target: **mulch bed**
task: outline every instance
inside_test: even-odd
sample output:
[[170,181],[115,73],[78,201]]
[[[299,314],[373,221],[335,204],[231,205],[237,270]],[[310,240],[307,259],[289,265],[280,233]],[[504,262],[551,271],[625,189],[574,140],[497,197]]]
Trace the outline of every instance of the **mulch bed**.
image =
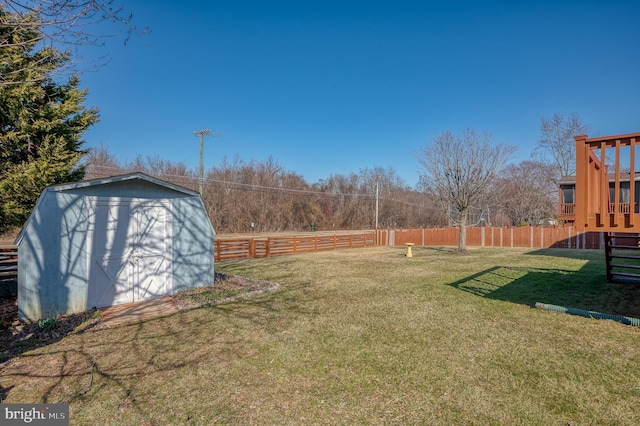
[[[0,300],[0,363],[12,357],[40,346],[44,346],[58,340],[67,335],[108,328],[112,325],[107,321],[102,321],[101,310],[95,309],[84,312],[59,316],[39,325],[38,322],[22,321],[18,320],[18,307],[16,295],[5,295]],[[216,273],[215,285],[208,287],[200,287],[177,293],[171,297],[172,301],[179,310],[186,310],[229,302],[250,297],[280,288],[278,284],[264,281],[252,280],[237,276]]]

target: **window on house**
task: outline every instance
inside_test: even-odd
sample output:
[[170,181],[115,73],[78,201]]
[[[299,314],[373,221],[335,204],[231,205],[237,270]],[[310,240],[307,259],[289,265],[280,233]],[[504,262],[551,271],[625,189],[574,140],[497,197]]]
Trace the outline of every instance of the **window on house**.
[[[619,203],[630,203],[630,182],[620,182]],[[615,202],[615,183],[609,183],[610,191],[610,201],[611,203]]]
[[566,204],[571,204],[575,202],[574,200],[575,196],[575,187],[573,186],[563,186],[562,189],[562,202]]

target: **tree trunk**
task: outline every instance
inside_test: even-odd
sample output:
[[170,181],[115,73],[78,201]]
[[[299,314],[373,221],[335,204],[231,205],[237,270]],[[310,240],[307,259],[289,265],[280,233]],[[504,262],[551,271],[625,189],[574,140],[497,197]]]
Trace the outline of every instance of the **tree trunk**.
[[459,224],[460,230],[459,234],[458,249],[459,252],[466,252],[466,230],[468,214],[468,209],[464,209],[459,212]]

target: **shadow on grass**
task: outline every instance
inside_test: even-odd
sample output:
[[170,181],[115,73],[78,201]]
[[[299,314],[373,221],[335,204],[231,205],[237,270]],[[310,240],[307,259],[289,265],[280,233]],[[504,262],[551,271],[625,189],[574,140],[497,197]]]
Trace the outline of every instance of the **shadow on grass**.
[[[605,313],[640,318],[640,285],[635,284],[606,283],[604,263],[589,260],[579,271],[556,268],[545,269],[529,267],[495,266],[450,284],[453,287],[485,298],[512,302],[533,307],[537,302]],[[583,259],[587,256],[595,256],[599,253],[574,253],[567,250],[542,250],[531,254],[568,257]]]
[[[49,330],[42,330],[38,322],[18,321],[18,313],[15,298],[7,300],[7,305],[13,308],[0,319],[6,321],[10,326],[0,330],[0,366],[5,362],[13,358],[35,349],[56,343],[68,336],[85,333],[110,327],[126,326],[132,323],[140,323],[154,320],[163,316],[169,317],[177,314],[168,314],[158,313],[145,318],[134,313],[120,325],[108,326],[103,323],[101,312],[95,308],[88,311],[64,315],[57,317],[53,327]],[[184,292],[179,292],[173,295],[174,303],[181,305],[181,310],[186,310],[209,307],[224,303],[231,303],[236,299],[240,301],[245,301],[264,292],[269,292],[277,289],[277,285],[259,280],[251,280],[236,276],[231,276],[215,272],[215,286],[196,287]],[[0,386],[0,401],[2,395]]]
[[[257,328],[264,325],[276,329],[282,318],[288,319],[293,314],[280,299],[265,292],[250,298],[238,298],[223,304],[208,304],[183,310],[169,315],[102,328],[96,327],[87,332],[74,333],[83,335],[65,343],[63,336],[45,343],[60,343],[45,351],[29,352],[30,347],[9,356],[0,363],[0,400],[7,398],[16,384],[27,381],[33,389],[31,398],[38,403],[85,401],[92,399],[96,393],[105,392],[118,395],[124,395],[120,410],[125,415],[135,415],[145,419],[147,424],[160,424],[154,413],[134,398],[140,383],[150,377],[184,371],[187,375],[196,373],[213,359],[227,359],[232,353],[234,357],[250,356],[256,350],[243,338],[221,332],[216,324],[222,324],[226,327],[246,327],[245,322],[252,323]],[[186,338],[198,342],[193,348],[184,344]],[[250,289],[255,282],[249,280],[245,288]],[[18,355],[20,359],[15,364],[10,358]],[[218,319],[210,324],[211,318]]]

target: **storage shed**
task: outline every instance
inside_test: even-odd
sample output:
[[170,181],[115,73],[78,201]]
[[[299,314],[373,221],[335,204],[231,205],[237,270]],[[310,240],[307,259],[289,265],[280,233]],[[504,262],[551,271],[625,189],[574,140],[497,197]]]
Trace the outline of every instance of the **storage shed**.
[[43,191],[16,241],[18,248],[18,305],[20,318],[34,320],[101,307],[147,300],[171,294],[182,289],[214,284],[214,231],[199,193],[140,173],[125,175],[52,186]]

